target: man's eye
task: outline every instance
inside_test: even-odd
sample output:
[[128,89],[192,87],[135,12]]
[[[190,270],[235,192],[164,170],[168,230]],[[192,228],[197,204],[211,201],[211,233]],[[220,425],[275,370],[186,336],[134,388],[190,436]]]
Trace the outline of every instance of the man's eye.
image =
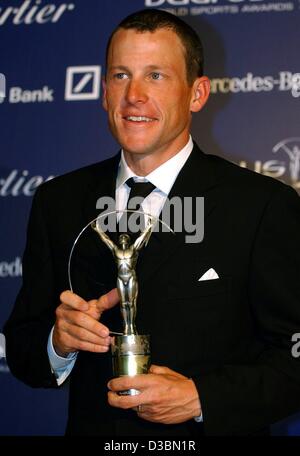
[[155,80],[159,80],[162,79],[162,75],[161,74],[157,72],[153,72],[152,74],[151,72],[151,78]]
[[116,73],[114,76],[115,79],[121,79],[119,80],[127,78],[127,74],[125,73]]

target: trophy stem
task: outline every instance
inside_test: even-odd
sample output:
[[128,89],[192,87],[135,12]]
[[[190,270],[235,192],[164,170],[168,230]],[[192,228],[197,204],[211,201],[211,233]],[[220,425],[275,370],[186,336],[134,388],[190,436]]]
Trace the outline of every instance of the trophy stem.
[[[151,364],[150,349],[150,335],[142,335],[132,334],[130,335],[115,336],[111,345],[113,368],[113,373],[115,377],[126,376],[132,376],[142,374],[146,374],[149,370]],[[140,392],[134,389],[131,389],[118,393],[122,395],[135,395]]]

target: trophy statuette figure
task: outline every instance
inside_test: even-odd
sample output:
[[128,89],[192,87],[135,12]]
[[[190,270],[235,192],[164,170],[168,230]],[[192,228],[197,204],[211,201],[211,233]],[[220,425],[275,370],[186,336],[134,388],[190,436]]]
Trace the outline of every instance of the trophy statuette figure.
[[[147,244],[151,235],[153,225],[152,218],[149,218],[148,224],[134,242],[131,242],[131,237],[127,234],[120,234],[118,238],[118,244],[114,243],[101,227],[100,219],[96,219],[90,226],[96,231],[100,238],[112,252],[117,266],[117,287],[120,300],[121,313],[123,318],[124,331],[123,335],[115,335],[111,346],[113,362],[113,372],[115,377],[127,375],[133,376],[139,374],[143,374],[148,372],[151,363],[150,352],[150,335],[138,335],[135,323],[136,313],[136,307],[138,292],[138,283],[135,269],[139,252],[143,246]],[[118,394],[129,395],[134,395],[139,393],[137,390],[131,389]]]

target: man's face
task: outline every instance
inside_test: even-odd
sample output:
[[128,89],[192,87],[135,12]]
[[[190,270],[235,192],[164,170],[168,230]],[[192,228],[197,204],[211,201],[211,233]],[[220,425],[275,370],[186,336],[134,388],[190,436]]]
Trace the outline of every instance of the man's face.
[[201,77],[190,87],[187,82],[184,50],[179,38],[173,31],[166,29],[160,29],[152,33],[148,32],[140,33],[134,30],[119,29],[115,34],[112,40],[108,56],[107,75],[104,85],[104,91],[103,106],[108,112],[110,128],[114,136],[126,152],[145,155],[152,154],[163,156],[167,158],[177,152],[187,143],[192,110],[200,110],[195,108],[195,97],[200,94],[195,90]]

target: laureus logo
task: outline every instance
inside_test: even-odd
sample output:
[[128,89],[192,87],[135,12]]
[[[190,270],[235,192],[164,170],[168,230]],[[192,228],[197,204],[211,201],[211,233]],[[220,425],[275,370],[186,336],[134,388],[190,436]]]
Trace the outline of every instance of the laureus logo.
[[273,153],[281,152],[284,153],[288,156],[290,161],[289,166],[290,177],[292,185],[298,188],[300,185],[299,181],[300,165],[300,137],[293,137],[282,140],[273,147]]
[[272,147],[272,152],[276,154],[276,159],[270,159],[266,161],[256,160],[252,164],[244,160],[240,161],[239,165],[246,168],[253,169],[255,172],[281,180],[292,186],[299,192],[300,188],[300,137],[291,137],[282,140]]

